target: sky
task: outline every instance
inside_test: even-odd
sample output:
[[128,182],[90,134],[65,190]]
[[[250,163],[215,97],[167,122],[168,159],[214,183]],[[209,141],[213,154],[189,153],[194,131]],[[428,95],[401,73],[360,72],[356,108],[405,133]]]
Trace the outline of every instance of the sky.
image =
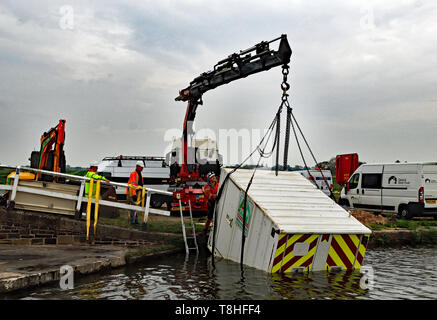
[[[197,1],[147,1],[16,0],[0,2],[0,164],[27,165],[31,152],[38,149],[41,134],[57,124],[60,118],[66,120],[65,153],[69,166],[86,166],[92,161],[115,155],[138,155],[163,156],[168,149],[171,138],[180,134],[187,104],[173,100],[197,75],[212,69],[220,59],[260,42],[286,34],[293,52],[290,64],[290,101],[295,115],[318,161],[328,160],[338,154],[357,152],[362,162],[437,161],[437,3],[433,1],[349,1],[233,1],[223,0]],[[245,130],[249,132],[264,130],[270,124],[281,101],[281,68],[274,68],[205,93],[195,121],[195,130],[210,129],[218,136],[220,130]],[[291,165],[303,164],[292,136],[288,160]]]

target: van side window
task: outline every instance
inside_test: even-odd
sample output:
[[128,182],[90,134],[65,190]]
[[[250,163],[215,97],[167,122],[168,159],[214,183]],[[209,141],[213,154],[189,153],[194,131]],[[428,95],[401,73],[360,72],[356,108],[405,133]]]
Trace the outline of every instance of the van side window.
[[362,188],[377,189],[381,189],[382,174],[363,174],[362,179]]
[[353,175],[349,181],[349,189],[353,189],[357,188],[359,181],[359,173],[357,173]]

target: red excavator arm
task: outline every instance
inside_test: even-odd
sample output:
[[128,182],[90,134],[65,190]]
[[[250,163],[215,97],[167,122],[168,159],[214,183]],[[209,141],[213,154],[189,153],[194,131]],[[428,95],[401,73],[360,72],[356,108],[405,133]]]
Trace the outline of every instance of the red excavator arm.
[[[235,53],[220,61],[215,65],[213,70],[203,73],[192,81],[188,87],[180,91],[176,101],[188,101],[183,127],[183,142],[182,146],[183,152],[183,160],[179,175],[182,181],[190,180],[193,175],[196,176],[195,170],[189,170],[187,152],[188,148],[187,141],[190,122],[194,121],[196,114],[197,107],[202,104],[202,94],[217,87],[259,72],[265,71],[277,66],[284,65],[289,63],[292,52],[285,34],[280,37],[267,42],[263,41],[248,49]],[[269,49],[269,44],[280,40],[279,47],[277,51]]]
[[[44,132],[40,140],[40,152],[36,151],[32,152],[31,157],[31,167],[43,170],[46,170],[58,172],[65,172],[65,157],[63,149],[65,141],[65,120],[59,120],[58,125],[47,132]],[[36,180],[39,180],[41,178],[41,174],[36,174]]]

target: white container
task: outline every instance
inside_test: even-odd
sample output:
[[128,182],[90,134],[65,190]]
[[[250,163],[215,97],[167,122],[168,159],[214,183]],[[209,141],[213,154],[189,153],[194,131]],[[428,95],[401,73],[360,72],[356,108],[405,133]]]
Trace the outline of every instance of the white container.
[[[343,269],[359,269],[362,264],[369,236],[371,231],[338,205],[299,173],[280,171],[276,177],[274,171],[258,170],[247,195],[246,237],[243,263],[248,266],[263,270],[267,272],[316,271],[337,267]],[[224,188],[223,193],[216,206],[217,224],[214,255],[240,263],[242,232],[242,209],[244,194],[253,171],[251,170],[239,169],[230,176]],[[222,184],[226,176],[232,169],[222,168],[220,182]],[[207,246],[212,252],[212,231]]]

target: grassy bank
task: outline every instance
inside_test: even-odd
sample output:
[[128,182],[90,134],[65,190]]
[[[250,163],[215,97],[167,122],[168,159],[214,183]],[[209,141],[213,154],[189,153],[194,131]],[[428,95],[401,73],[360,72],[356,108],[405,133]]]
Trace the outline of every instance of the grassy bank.
[[388,230],[399,229],[410,230],[415,231],[419,229],[430,230],[434,229],[437,225],[437,221],[433,220],[409,220],[397,219],[393,221],[389,220],[384,224],[371,224],[370,226],[372,230],[377,230],[390,229]]

